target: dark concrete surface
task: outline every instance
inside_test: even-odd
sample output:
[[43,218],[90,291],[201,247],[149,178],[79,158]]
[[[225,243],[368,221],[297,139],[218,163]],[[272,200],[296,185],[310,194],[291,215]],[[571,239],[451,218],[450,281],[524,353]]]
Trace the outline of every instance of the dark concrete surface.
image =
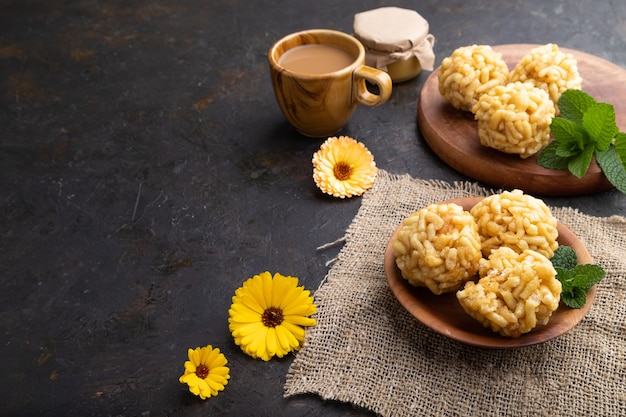
[[[322,141],[300,137],[284,120],[273,98],[265,54],[273,42],[291,31],[319,27],[351,32],[354,13],[389,4],[382,1],[321,0],[313,2],[277,0],[58,1],[0,0],[0,262],[0,416],[365,416],[373,414],[349,405],[325,401],[313,395],[284,399],[282,386],[293,355],[267,363],[247,357],[233,342],[226,323],[230,297],[246,278],[266,270],[297,276],[307,288],[315,290],[327,272],[326,262],[337,255],[338,247],[317,251],[316,247],[341,237],[360,206],[360,199],[341,200],[321,195],[312,181],[311,157]],[[551,43],[592,53],[626,68],[626,3],[615,1],[402,1],[393,4],[416,10],[430,21],[438,63],[457,47],[477,43]],[[433,155],[418,131],[415,106],[426,74],[395,87],[390,101],[378,108],[359,108],[342,133],[363,141],[374,154],[378,166],[390,172],[446,181],[467,180]],[[188,348],[208,344],[220,347],[230,361],[231,381],[219,396],[202,402],[178,382]],[[626,196],[613,191],[584,197],[546,198],[548,204],[573,206],[590,215],[626,215]]]

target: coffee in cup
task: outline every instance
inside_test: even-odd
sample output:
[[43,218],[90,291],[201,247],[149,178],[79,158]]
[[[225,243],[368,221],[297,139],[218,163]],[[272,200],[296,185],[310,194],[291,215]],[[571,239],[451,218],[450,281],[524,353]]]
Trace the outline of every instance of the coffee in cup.
[[[389,98],[392,88],[392,80],[386,72],[365,65],[365,52],[361,43],[351,35],[338,31],[323,29],[314,29],[290,34],[275,43],[267,54],[274,91],[279,107],[289,122],[303,135],[313,137],[326,137],[337,133],[347,122],[358,105],[377,106],[383,103]],[[379,93],[371,92],[367,86],[368,82],[376,86]]]

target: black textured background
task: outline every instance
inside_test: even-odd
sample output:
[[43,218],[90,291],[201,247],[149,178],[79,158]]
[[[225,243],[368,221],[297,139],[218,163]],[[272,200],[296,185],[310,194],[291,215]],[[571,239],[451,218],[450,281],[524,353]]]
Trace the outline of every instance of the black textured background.
[[[292,356],[266,363],[248,358],[233,342],[226,323],[231,296],[246,278],[266,270],[297,276],[306,287],[314,291],[327,272],[326,262],[337,255],[338,247],[317,252],[316,247],[341,237],[358,209],[360,199],[341,200],[321,195],[312,181],[311,157],[322,141],[301,137],[285,122],[275,102],[267,68],[266,53],[273,42],[289,32],[319,27],[351,32],[354,13],[389,4],[382,1],[320,0],[313,2],[277,0],[51,1],[16,0],[0,2],[0,360],[0,414],[4,416],[364,416],[372,414],[348,405],[324,401],[314,396],[283,399],[282,388]],[[457,47],[472,44],[549,43],[588,52],[626,67],[626,3],[604,0],[594,2],[560,1],[401,0],[393,4],[416,10],[428,20],[436,41],[437,64]],[[467,179],[442,163],[427,147],[416,124],[416,104],[421,86],[429,72],[394,88],[391,99],[380,108],[359,108],[342,133],[363,141],[375,156],[377,165],[389,172],[450,181]],[[231,381],[219,396],[202,402],[178,382],[188,348],[208,344],[220,347],[230,361]],[[626,197],[614,191],[590,196],[545,200],[552,205],[572,205],[591,215],[626,215]]]

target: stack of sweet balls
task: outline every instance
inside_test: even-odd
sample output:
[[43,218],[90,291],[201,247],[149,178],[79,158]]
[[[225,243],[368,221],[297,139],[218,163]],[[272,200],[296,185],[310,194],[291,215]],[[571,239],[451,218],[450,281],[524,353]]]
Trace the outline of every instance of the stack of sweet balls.
[[454,203],[431,204],[404,219],[391,243],[396,263],[404,279],[414,286],[427,288],[436,295],[454,292],[464,311],[488,328],[504,336],[513,338],[529,332],[537,326],[547,324],[552,314],[559,307],[561,286],[550,260],[558,246],[557,221],[543,201],[515,189],[483,198],[468,211]]
[[516,154],[525,159],[541,151],[550,141],[550,125],[552,118],[558,115],[558,99],[566,89],[581,89],[582,79],[578,71],[577,61],[571,54],[560,51],[557,44],[549,44],[531,49],[510,71],[500,52],[495,51],[488,45],[475,45],[460,47],[442,61],[438,78],[439,91],[443,99],[457,109],[472,112],[478,123],[478,135],[482,145],[510,154]]

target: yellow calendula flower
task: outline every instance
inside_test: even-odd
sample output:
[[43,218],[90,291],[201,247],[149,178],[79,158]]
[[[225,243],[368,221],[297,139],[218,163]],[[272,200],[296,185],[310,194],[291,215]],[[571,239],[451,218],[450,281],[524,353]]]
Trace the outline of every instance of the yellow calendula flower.
[[362,143],[346,136],[328,138],[314,155],[312,160],[314,168],[313,177],[318,188],[324,192],[333,196],[343,198],[362,194],[373,185],[377,172],[376,165],[372,154]]
[[240,346],[243,351],[254,358],[260,358],[268,362],[273,356],[282,357],[291,351],[298,350],[304,341],[305,333],[303,326],[312,326],[316,325],[316,320],[307,316],[315,313],[316,309],[309,291],[298,285],[298,279],[290,276],[284,276],[278,273],[273,276],[267,271],[248,279],[236,290],[229,313],[229,328],[234,338],[235,343]]
[[204,399],[215,396],[222,391],[230,378],[229,369],[226,365],[227,361],[225,357],[218,348],[214,348],[210,345],[203,347],[197,347],[194,349],[188,349],[188,356],[189,360],[184,363],[185,370],[184,373],[179,379],[180,382],[189,386],[190,392]]

